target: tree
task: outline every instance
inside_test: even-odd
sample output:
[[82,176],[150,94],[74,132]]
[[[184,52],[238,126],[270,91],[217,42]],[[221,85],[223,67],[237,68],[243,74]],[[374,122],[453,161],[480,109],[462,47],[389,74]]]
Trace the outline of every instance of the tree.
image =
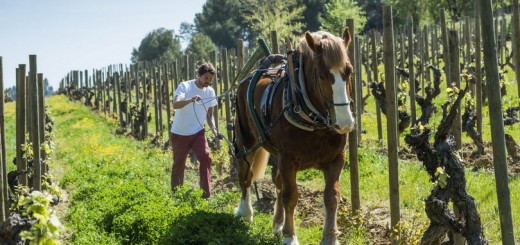
[[197,33],[192,37],[188,46],[186,49],[185,53],[186,53],[193,56],[201,58],[208,58],[211,51],[216,51],[217,49],[216,45],[215,45],[207,35],[201,33]]
[[351,31],[351,33],[359,33],[363,28],[366,22],[365,11],[353,0],[333,0],[326,4],[325,5],[325,11],[323,16],[321,19],[323,28],[334,34],[339,35],[341,34],[346,25],[345,21],[346,17],[353,18],[355,23],[355,27],[356,31]]
[[49,86],[49,82],[47,78],[46,77],[43,81],[44,89],[44,96],[49,96],[53,94],[54,93],[53,88],[52,86]]
[[187,22],[182,22],[179,29],[179,35],[180,39],[184,41],[188,41],[192,39],[191,38],[197,34],[197,31],[195,25]]
[[248,23],[252,31],[258,33],[260,37],[270,40],[270,35],[271,31],[277,31],[278,37],[282,40],[286,37],[292,37],[295,35],[301,35],[304,24],[301,21],[303,18],[302,14],[305,9],[305,6],[298,6],[297,1],[293,0],[278,1],[274,0],[242,0],[243,5],[241,13],[246,23]]
[[168,30],[164,28],[159,28],[147,34],[147,36],[142,40],[140,45],[138,49],[133,49],[131,61],[135,63],[139,61],[166,60],[172,60],[181,53],[180,48],[180,44],[179,40],[175,36],[173,30]]
[[247,28],[244,24],[239,13],[240,7],[239,0],[207,0],[202,9],[202,13],[197,13],[194,20],[197,31],[210,37],[214,44],[220,47],[231,48],[235,47],[236,39],[243,38]]
[[306,30],[313,31],[318,31],[321,27],[322,23],[321,25],[320,17],[326,9],[324,7],[326,3],[330,2],[330,0],[298,0],[299,4],[298,6],[304,5],[306,8],[303,13],[303,18],[304,18],[303,22],[305,23]]

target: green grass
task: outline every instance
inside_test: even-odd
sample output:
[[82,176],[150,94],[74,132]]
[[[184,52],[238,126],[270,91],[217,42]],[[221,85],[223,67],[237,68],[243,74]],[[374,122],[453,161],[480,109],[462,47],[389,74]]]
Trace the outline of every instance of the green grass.
[[[170,192],[171,152],[149,147],[147,142],[139,142],[129,137],[115,135],[116,120],[93,113],[79,103],[71,102],[62,96],[53,96],[46,100],[55,121],[55,153],[51,162],[51,173],[69,195],[68,210],[61,216],[69,230],[69,236],[65,238],[67,244],[191,244],[184,237],[194,237],[204,244],[211,242],[218,244],[241,240],[243,244],[279,244],[279,239],[272,236],[271,225],[271,215],[256,212],[252,225],[233,218],[233,209],[239,202],[239,191],[217,193],[208,201],[202,200],[197,185],[197,172],[188,170],[186,178],[187,187],[175,195]],[[370,129],[363,137],[359,151],[361,202],[363,211],[369,214],[374,210],[389,210],[388,163],[387,156],[380,150],[385,148],[386,138],[378,144],[373,97],[369,99],[363,119],[363,128]],[[432,187],[428,175],[419,161],[399,161],[400,200],[403,227],[420,233],[427,222],[423,201],[429,194]],[[487,170],[473,171],[466,169],[468,191],[475,199],[487,239],[493,244],[500,244],[500,224],[493,171]],[[340,240],[342,244],[365,244],[373,242],[366,230],[349,227],[345,207],[340,207],[339,223],[342,233]],[[301,244],[317,244],[321,236],[322,224],[300,227],[301,217],[297,216],[297,231]],[[514,201],[520,199],[520,179],[514,176],[510,180],[511,201],[516,235],[520,234],[520,205]],[[321,190],[323,186],[323,175],[317,171],[309,170],[298,173],[298,183],[312,191]],[[350,175],[348,163],[341,177],[341,192],[343,199],[350,203]],[[14,135],[14,103],[6,103],[6,135]],[[214,152],[215,162],[225,167],[229,165],[225,142],[223,152]],[[509,96],[503,100],[504,104],[517,105],[516,88],[509,83]],[[488,111],[484,110],[484,140],[490,140]],[[6,137],[8,157],[14,155],[14,137]],[[218,230],[225,225],[237,228],[226,231],[236,237],[218,235]],[[520,128],[519,124],[505,128],[507,133],[519,136]],[[214,240],[210,241],[202,232],[211,233]],[[363,222],[368,222],[375,218],[368,215]],[[383,132],[386,131],[385,119],[383,115]],[[470,142],[466,136],[463,142]],[[8,169],[14,169],[14,165],[10,165]],[[439,112],[434,120],[440,118]],[[512,79],[509,72],[506,77]]]

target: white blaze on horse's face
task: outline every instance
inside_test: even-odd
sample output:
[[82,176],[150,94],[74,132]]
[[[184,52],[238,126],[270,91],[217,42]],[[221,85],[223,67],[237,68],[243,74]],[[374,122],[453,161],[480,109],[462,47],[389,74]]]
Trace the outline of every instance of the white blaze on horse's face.
[[349,99],[347,94],[346,83],[343,79],[340,72],[336,70],[331,70],[331,73],[334,77],[335,82],[332,84],[333,96],[333,103],[338,105],[334,105],[335,117],[335,129],[338,133],[343,134],[349,133],[354,129],[355,123],[353,115],[350,108]]

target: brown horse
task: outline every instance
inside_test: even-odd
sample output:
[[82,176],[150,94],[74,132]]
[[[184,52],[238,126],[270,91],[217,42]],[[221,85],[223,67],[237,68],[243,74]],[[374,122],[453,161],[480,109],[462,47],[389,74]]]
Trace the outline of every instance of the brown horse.
[[[252,182],[262,177],[270,154],[274,155],[278,160],[275,180],[277,199],[274,209],[273,229],[275,234],[283,234],[283,244],[299,244],[294,228],[294,213],[298,198],[296,175],[297,171],[312,168],[322,170],[325,178],[324,201],[326,212],[321,244],[338,244],[337,237],[339,233],[336,218],[340,194],[339,189],[339,178],[345,163],[345,148],[348,134],[354,127],[354,120],[350,107],[349,90],[353,69],[346,51],[351,39],[349,31],[345,29],[341,38],[324,31],[312,33],[306,32],[299,42],[297,49],[289,53],[294,57],[285,67],[285,79],[274,81],[273,76],[264,74],[258,81],[251,96],[254,110],[248,102],[248,87],[252,80],[245,79],[240,84],[237,90],[235,132],[235,151],[238,157],[238,177],[242,192],[241,201],[235,212],[251,222],[253,216],[249,188]],[[255,113],[260,120],[262,127],[255,126]],[[260,142],[262,132],[267,136],[267,140]]]

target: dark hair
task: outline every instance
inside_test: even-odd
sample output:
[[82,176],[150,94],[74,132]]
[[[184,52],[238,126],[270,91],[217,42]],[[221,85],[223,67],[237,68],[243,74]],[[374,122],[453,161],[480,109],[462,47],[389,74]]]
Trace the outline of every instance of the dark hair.
[[209,72],[210,74],[214,75],[216,72],[216,70],[214,66],[210,63],[203,63],[198,69],[198,75],[200,76],[204,74]]

